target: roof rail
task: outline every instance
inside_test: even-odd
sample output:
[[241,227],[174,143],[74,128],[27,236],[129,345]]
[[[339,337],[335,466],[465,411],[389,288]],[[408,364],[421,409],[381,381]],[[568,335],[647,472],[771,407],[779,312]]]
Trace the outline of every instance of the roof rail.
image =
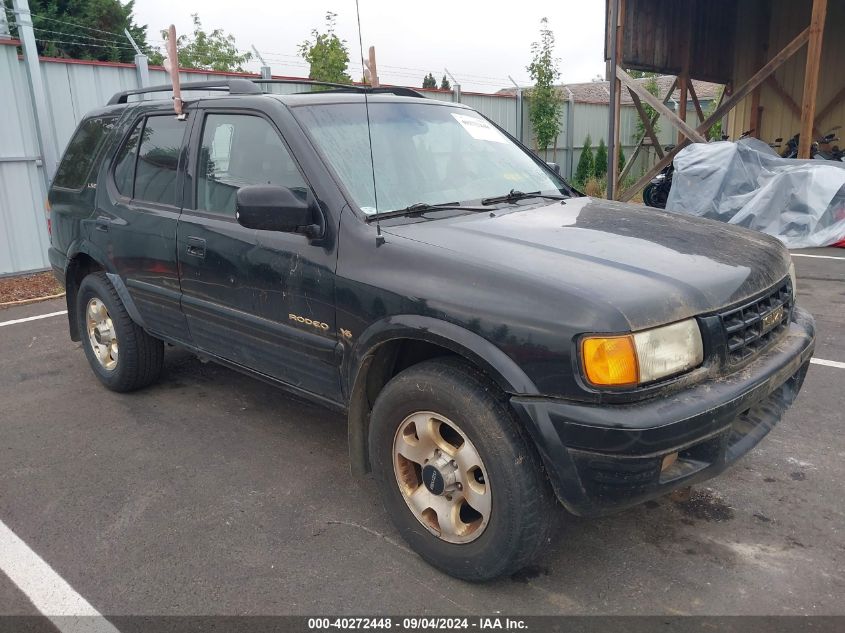
[[[262,94],[261,89],[250,80],[243,78],[231,78],[231,79],[207,81],[203,82],[193,82],[181,85],[181,91],[225,90],[232,94]],[[143,88],[123,91],[113,94],[107,105],[126,104],[128,96],[133,95],[172,91],[174,87],[170,83]]]
[[275,84],[304,84],[320,86],[324,86],[334,89],[321,92],[353,92],[375,94],[393,94],[398,96],[419,97],[424,98],[424,95],[414,89],[400,86],[385,86],[373,87],[354,84],[345,84],[306,79],[252,79],[253,83],[262,84],[268,83]]
[[[425,97],[414,89],[397,86],[388,86],[374,87],[309,80],[283,79],[265,79],[231,78],[229,79],[187,83],[181,85],[181,91],[226,91],[230,94],[263,94],[259,84],[305,84],[326,87],[330,89],[322,92],[350,92],[376,94],[393,94],[398,96],[417,97]],[[160,92],[169,92],[173,89],[171,84],[165,84],[143,88],[123,91],[113,94],[107,105],[126,104],[130,95],[146,94]]]

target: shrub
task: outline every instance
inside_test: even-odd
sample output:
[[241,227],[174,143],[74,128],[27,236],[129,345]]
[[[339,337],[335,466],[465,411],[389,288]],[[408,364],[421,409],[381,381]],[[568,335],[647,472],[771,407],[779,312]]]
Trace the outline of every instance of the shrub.
[[583,191],[587,196],[599,198],[605,197],[606,189],[606,180],[593,176],[587,180],[583,187]]
[[601,178],[607,174],[608,168],[608,159],[607,148],[604,139],[602,138],[599,143],[595,156],[594,163],[594,174],[596,178]]
[[587,134],[582,150],[576,170],[575,178],[575,182],[582,186],[586,184],[590,177],[594,176],[594,159],[591,144],[591,138]]

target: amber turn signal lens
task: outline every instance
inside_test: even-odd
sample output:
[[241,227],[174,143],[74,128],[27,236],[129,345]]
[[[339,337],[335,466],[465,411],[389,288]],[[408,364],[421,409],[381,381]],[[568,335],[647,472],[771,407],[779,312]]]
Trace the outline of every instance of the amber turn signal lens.
[[637,357],[632,335],[612,337],[593,337],[582,339],[582,360],[586,377],[592,384],[604,386],[621,386],[639,383],[639,375]]

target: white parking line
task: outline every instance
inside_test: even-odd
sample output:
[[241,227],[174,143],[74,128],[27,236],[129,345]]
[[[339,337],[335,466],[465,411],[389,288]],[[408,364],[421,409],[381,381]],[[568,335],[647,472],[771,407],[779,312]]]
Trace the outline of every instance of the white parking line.
[[52,569],[47,563],[8,527],[0,520],[0,571],[5,573],[43,615],[49,618],[57,629],[63,633],[119,633],[117,629],[109,622]]
[[812,258],[827,259],[840,260],[845,261],[845,257],[830,256],[822,255],[803,254],[795,253],[791,253],[791,257],[801,257]]
[[26,322],[47,318],[62,315],[67,314],[67,310],[64,310],[51,313],[22,318],[3,322],[0,322],[0,327]]
[[810,362],[814,364],[837,368],[841,369],[845,369],[845,362],[841,362],[822,359],[817,358],[813,357]]

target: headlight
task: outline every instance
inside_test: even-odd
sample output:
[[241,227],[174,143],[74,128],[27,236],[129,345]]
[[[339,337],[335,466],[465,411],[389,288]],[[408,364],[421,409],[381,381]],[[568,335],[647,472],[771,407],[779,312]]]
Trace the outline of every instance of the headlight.
[[793,298],[797,298],[797,279],[795,267],[794,262],[790,260],[789,272],[789,276],[791,281]]
[[600,386],[632,386],[653,381],[689,370],[703,362],[703,348],[699,326],[694,318],[680,322],[627,335],[604,337],[585,337],[581,343],[581,355],[584,373],[590,383]]

